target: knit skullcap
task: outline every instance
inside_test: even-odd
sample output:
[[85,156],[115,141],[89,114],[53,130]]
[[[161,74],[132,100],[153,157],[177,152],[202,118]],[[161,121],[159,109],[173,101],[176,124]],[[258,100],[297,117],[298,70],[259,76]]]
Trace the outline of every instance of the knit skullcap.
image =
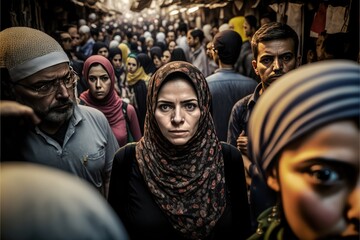
[[0,68],[7,68],[11,77],[12,81],[16,82],[29,76],[39,71],[52,66],[69,61],[67,56],[57,41],[42,31],[26,27],[11,27],[0,32]]
[[248,137],[249,143],[248,148],[251,159],[254,161],[262,172],[264,177],[271,165],[277,158],[284,148],[290,143],[301,138],[305,135],[331,122],[342,119],[360,116],[360,66],[354,62],[346,60],[327,60],[303,66],[286,74],[280,78],[267,89],[256,104],[250,118],[248,128]]

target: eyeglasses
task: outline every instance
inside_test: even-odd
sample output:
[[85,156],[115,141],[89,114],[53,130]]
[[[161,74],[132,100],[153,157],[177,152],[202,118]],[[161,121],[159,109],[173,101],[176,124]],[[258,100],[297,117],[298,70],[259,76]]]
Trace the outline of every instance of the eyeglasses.
[[60,84],[63,83],[66,88],[69,89],[75,87],[75,83],[77,82],[78,78],[77,74],[70,66],[70,71],[68,75],[64,78],[59,79],[55,79],[48,81],[39,81],[38,83],[31,85],[27,85],[20,83],[13,83],[14,85],[18,85],[25,88],[30,90],[37,94],[37,95],[42,97],[50,95],[59,89]]

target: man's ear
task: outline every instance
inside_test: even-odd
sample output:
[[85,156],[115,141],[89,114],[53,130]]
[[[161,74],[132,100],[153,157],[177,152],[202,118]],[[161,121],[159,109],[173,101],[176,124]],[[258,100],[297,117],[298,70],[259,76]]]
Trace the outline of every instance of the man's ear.
[[252,66],[257,76],[258,74],[259,76],[259,73],[257,69],[257,61],[256,60],[252,60]]
[[276,168],[273,168],[271,172],[270,172],[268,177],[267,178],[267,185],[272,189],[277,192],[281,191],[280,190],[280,186],[277,174]]
[[297,65],[296,63],[297,66],[295,67],[299,67],[301,64],[301,56],[300,54],[297,58]]

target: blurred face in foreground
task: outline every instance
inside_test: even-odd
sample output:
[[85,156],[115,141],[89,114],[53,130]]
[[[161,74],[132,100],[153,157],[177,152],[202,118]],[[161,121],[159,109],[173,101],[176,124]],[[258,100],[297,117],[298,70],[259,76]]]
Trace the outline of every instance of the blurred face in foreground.
[[280,192],[283,210],[290,227],[299,239],[336,239],[347,236],[355,236],[357,240],[359,236],[360,195],[359,154],[359,126],[352,120],[342,120],[325,125],[297,141],[291,143],[285,148],[280,156],[278,170],[273,170],[271,175],[268,179],[268,185],[276,191]]
[[198,105],[198,99],[195,91],[192,86],[187,80],[181,78],[177,78],[164,83],[158,95],[157,106],[155,112],[155,117],[161,131],[161,132],[168,141],[175,145],[184,145],[193,137],[197,130],[200,117],[200,109]]

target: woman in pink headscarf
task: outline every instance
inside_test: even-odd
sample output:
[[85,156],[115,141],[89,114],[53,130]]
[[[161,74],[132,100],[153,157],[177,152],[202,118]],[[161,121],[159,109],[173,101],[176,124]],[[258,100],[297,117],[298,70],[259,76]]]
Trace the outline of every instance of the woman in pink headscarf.
[[[99,55],[95,55],[90,57],[85,61],[83,69],[83,75],[89,85],[89,89],[80,95],[80,103],[93,107],[101,111],[107,118],[120,147],[124,145],[128,142],[127,125],[126,119],[122,108],[124,103],[115,90],[114,86],[115,80],[115,76],[113,66],[107,58]],[[126,110],[129,121],[129,129],[134,141],[138,141],[141,137],[141,134],[138,119],[134,107],[128,103]]]

